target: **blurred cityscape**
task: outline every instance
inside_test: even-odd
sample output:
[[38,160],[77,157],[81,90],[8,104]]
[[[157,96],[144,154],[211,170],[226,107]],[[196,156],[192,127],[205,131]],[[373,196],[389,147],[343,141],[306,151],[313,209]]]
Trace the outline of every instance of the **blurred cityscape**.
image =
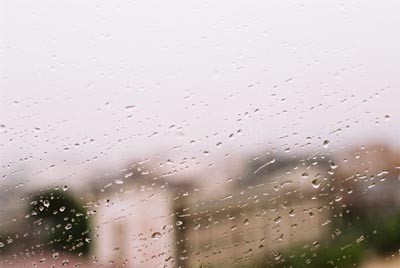
[[[306,267],[312,268],[329,267],[347,268],[398,267],[400,260],[400,160],[400,151],[384,143],[373,143],[350,149],[336,150],[334,154],[315,153],[309,154],[255,153],[251,156],[243,156],[232,174],[227,174],[226,180],[210,187],[200,183],[202,178],[187,177],[178,179],[172,174],[161,174],[151,161],[133,162],[118,171],[110,170],[107,175],[84,179],[88,182],[87,186],[75,190],[67,185],[41,187],[33,189],[19,185],[3,185],[1,198],[0,241],[0,267],[59,267],[63,266],[86,267],[255,267],[287,268]],[[321,146],[329,146],[329,142],[325,140]]]
[[108,1],[100,0],[0,1],[0,267],[202,268],[400,268],[400,100],[399,57],[400,39],[398,33],[400,1],[295,1],[291,0],[249,1],[212,0],[198,1]]

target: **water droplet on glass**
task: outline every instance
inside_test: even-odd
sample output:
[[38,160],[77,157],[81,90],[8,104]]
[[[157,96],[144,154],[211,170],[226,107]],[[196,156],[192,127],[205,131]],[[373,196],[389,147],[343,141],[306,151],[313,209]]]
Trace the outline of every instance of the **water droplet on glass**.
[[278,261],[279,260],[281,259],[282,255],[281,253],[276,253],[278,254],[274,254],[274,259]]
[[341,201],[341,200],[344,198],[340,195],[337,196],[333,199],[337,202]]
[[48,208],[50,206],[50,202],[48,200],[44,200],[43,203],[44,206]]
[[323,143],[323,147],[328,148],[330,142],[328,141],[330,140],[324,140]]
[[276,223],[280,223],[282,219],[280,216],[274,219],[275,224]]
[[154,232],[151,236],[152,239],[160,239],[162,236],[160,232]]
[[294,215],[295,217],[295,213],[293,209],[292,208],[289,212],[289,216],[293,217]]
[[131,111],[137,106],[134,105],[129,105],[125,107],[125,110],[127,111]]
[[315,188],[319,188],[320,186],[320,181],[318,179],[314,179],[313,181],[312,179],[312,186]]

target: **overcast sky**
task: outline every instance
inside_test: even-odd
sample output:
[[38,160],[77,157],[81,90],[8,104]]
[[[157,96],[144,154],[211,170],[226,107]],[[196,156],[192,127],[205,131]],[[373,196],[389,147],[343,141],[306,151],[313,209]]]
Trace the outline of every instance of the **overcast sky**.
[[[6,1],[0,0],[0,163],[11,166],[4,173],[26,167],[39,178],[62,173],[71,179],[95,167],[99,163],[113,165],[137,158],[153,157],[158,152],[179,159],[196,156],[191,165],[197,161],[207,164],[228,153],[239,155],[248,152],[276,149],[283,151],[313,150],[320,147],[325,139],[330,141],[330,148],[346,147],[377,139],[396,143],[399,131],[400,39],[398,33],[400,1],[390,1],[161,1],[149,0],[127,1]],[[48,176],[44,170],[53,170]],[[302,147],[308,142],[312,144],[308,147]]]

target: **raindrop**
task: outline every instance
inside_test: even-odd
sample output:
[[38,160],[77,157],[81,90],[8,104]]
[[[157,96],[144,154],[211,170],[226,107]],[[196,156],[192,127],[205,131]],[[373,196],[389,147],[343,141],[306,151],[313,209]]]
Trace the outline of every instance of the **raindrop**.
[[364,235],[361,235],[360,237],[356,239],[356,243],[360,243],[365,240],[365,239]]
[[341,201],[343,198],[341,195],[337,195],[339,196],[336,196],[334,200],[337,202]]
[[348,194],[352,194],[353,193],[353,189],[348,189],[347,192]]
[[274,254],[274,259],[278,261],[279,260],[281,259],[282,255],[281,253],[276,253],[278,254]]
[[328,141],[330,140],[324,140],[323,142],[323,146],[326,148],[328,148],[330,142]]
[[137,106],[134,105],[129,105],[125,107],[125,110],[127,111],[131,111]]
[[312,186],[315,188],[319,188],[320,186],[320,181],[318,179],[314,179],[313,181],[312,179]]
[[162,236],[160,232],[154,232],[151,236],[152,239],[160,239]]
[[229,195],[226,196],[221,199],[221,201],[223,201],[229,199],[233,197],[230,193]]
[[289,212],[289,216],[293,217],[294,215],[295,217],[295,213],[293,209],[292,208]]
[[48,200],[44,200],[43,203],[44,206],[48,208],[50,206],[50,202]]
[[132,176],[133,176],[133,172],[128,172],[130,173],[126,173],[124,176],[124,178],[128,178]]

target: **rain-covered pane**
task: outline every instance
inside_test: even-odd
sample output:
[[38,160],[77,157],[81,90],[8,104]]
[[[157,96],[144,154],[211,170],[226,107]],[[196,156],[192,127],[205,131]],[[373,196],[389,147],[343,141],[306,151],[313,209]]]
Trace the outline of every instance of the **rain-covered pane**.
[[399,102],[400,38],[398,34],[400,1],[382,1],[226,1],[162,1],[158,0],[116,1],[48,1],[0,1],[0,267],[18,267],[236,268],[400,268],[400,133]]

